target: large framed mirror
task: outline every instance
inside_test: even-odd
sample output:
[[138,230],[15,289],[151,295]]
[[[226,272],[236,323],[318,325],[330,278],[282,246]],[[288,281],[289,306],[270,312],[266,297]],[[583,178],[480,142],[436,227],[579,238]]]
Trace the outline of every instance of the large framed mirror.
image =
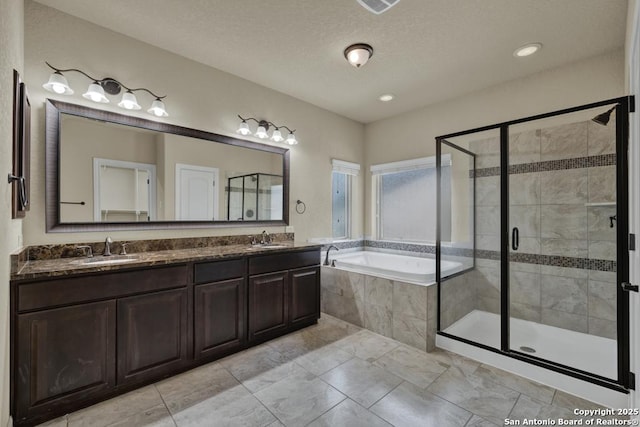
[[47,99],[46,107],[46,232],[104,231],[108,230],[266,226],[287,225],[289,208],[289,149],[257,143],[241,139]]

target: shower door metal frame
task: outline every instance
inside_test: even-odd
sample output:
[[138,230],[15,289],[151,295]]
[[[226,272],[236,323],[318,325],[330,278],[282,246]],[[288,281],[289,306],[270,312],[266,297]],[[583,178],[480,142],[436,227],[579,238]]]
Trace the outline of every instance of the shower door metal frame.
[[[437,313],[437,334],[443,336],[529,363],[620,392],[628,393],[630,389],[634,389],[633,374],[630,370],[629,327],[629,293],[621,288],[621,284],[629,280],[629,238],[628,211],[629,207],[628,176],[629,113],[635,112],[634,96],[625,96],[500,123],[436,137],[437,189],[436,274],[438,302]],[[615,104],[616,117],[616,199],[617,231],[616,235],[617,261],[616,307],[617,315],[617,379],[608,378],[592,373],[511,349],[509,329],[510,316],[509,281],[509,166],[509,126]],[[501,344],[499,349],[441,331],[441,250],[440,227],[441,223],[440,200],[440,159],[442,144],[452,145],[447,139],[498,129],[500,133],[500,207],[501,311]],[[474,265],[475,263],[475,214],[474,216]]]

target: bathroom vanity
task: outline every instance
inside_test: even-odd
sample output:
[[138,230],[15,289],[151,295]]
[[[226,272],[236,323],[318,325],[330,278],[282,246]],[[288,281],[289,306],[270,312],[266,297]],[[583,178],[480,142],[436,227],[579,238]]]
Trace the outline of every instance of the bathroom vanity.
[[288,244],[272,248],[239,245],[142,253],[132,262],[95,265],[78,263],[78,257],[28,262],[11,281],[12,385],[12,408],[16,425],[31,425],[84,407],[317,322],[320,314],[320,246]]

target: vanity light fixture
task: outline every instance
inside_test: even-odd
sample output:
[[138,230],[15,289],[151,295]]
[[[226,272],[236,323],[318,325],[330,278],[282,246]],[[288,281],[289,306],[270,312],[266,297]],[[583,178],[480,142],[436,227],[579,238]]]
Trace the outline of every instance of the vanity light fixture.
[[117,95],[121,93],[123,88],[127,91],[123,93],[121,100],[117,105],[122,108],[129,110],[140,110],[141,108],[134,93],[138,91],[145,91],[155,98],[147,112],[158,117],[168,117],[163,100],[167,96],[159,96],[148,89],[144,88],[129,88],[117,80],[109,77],[100,79],[97,79],[78,69],[59,69],[45,62],[54,71],[50,76],[48,82],[43,85],[44,89],[57,94],[70,95],[74,93],[63,74],[67,72],[77,72],[83,75],[92,81],[87,90],[82,96],[85,98],[98,103],[108,103],[110,102],[106,95]]
[[362,43],[358,43],[348,46],[344,51],[344,55],[348,62],[355,67],[358,68],[366,64],[373,54],[373,48],[368,44]]
[[[261,139],[265,139],[269,138],[268,130],[271,127],[275,128],[270,138],[273,142],[284,142],[290,145],[296,145],[298,142],[294,134],[296,130],[292,130],[288,127],[283,125],[281,126],[276,125],[272,122],[264,120],[259,120],[251,117],[247,118],[244,118],[239,115],[237,116],[242,120],[236,132],[244,136],[251,135],[252,133],[247,122],[251,120],[257,123],[258,127],[256,131],[253,135]],[[289,131],[289,136],[285,139],[279,129],[283,128]]]

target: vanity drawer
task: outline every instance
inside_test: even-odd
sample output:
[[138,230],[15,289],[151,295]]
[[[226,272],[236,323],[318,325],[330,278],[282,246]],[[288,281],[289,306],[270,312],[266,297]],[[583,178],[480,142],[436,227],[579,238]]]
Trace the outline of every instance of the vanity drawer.
[[260,255],[249,258],[249,274],[253,275],[298,268],[308,266],[318,265],[320,262],[320,249],[309,250],[268,255]]
[[50,307],[60,306],[95,300],[108,299],[140,293],[186,286],[188,281],[187,265],[150,268],[142,270],[108,273],[99,273],[89,276],[55,279],[39,282],[18,284],[18,296],[17,300],[18,311],[35,310]]
[[214,282],[243,277],[245,273],[245,259],[236,259],[232,260],[219,261],[199,263],[194,265],[194,283],[197,284]]

